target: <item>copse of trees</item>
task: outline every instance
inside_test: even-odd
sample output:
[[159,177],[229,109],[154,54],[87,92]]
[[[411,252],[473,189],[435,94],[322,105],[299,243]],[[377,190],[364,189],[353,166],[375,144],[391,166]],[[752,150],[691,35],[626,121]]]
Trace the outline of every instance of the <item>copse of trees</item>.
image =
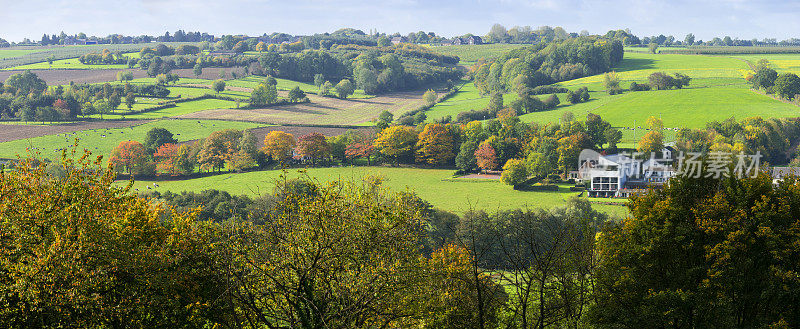
[[[523,75],[525,85],[531,88],[609,71],[612,67],[621,61],[623,56],[622,43],[618,40],[611,40],[595,37],[579,37],[558,42],[544,43],[538,45],[512,50],[502,56],[494,62],[480,63],[474,70],[475,83],[480,92],[484,93],[509,91],[514,88],[513,82],[519,75]],[[525,60],[531,58],[536,60]]]

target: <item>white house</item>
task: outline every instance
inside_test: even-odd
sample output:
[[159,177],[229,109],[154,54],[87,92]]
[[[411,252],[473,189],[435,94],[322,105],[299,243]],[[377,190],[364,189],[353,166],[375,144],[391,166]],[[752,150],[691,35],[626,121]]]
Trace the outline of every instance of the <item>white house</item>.
[[663,157],[659,158],[652,157],[645,161],[638,160],[624,154],[602,155],[591,150],[587,150],[581,153],[577,177],[586,183],[588,197],[626,197],[636,193],[641,193],[651,186],[661,186],[676,174],[672,166],[672,150],[666,148],[661,152]]

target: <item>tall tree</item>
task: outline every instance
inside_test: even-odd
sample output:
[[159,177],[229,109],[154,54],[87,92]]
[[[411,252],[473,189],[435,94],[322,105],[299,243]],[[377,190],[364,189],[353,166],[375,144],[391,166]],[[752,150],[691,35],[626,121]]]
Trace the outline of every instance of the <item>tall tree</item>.
[[292,157],[292,151],[295,146],[295,140],[293,134],[275,130],[277,131],[272,131],[265,136],[264,145],[261,150],[269,157],[275,161],[280,162],[284,162]]
[[456,136],[452,126],[447,124],[432,123],[434,124],[427,124],[419,135],[416,147],[416,161],[422,163],[437,166],[451,165],[456,155],[455,151],[456,149],[457,136]]

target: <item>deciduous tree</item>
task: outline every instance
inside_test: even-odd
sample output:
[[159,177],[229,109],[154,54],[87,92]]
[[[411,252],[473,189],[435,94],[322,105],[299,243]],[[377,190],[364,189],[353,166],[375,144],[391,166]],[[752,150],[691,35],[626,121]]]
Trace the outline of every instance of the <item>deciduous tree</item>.
[[295,146],[295,140],[292,134],[276,130],[267,134],[264,140],[264,145],[261,150],[269,157],[273,160],[279,162],[284,162],[292,157],[292,151]]
[[433,123],[427,125],[419,135],[419,139],[416,146],[416,161],[422,163],[437,166],[451,165],[456,155],[455,151],[457,146],[456,136],[452,126],[448,124]]

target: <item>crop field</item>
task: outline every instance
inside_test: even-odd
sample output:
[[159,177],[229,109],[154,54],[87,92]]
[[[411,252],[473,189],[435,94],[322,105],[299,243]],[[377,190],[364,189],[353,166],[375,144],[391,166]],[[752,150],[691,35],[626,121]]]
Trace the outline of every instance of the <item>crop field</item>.
[[[481,209],[489,212],[519,208],[527,208],[551,207],[555,205],[563,205],[566,199],[580,193],[569,191],[567,186],[560,186],[559,192],[535,192],[517,191],[497,180],[461,179],[452,177],[454,170],[378,167],[339,167],[337,168],[315,168],[307,169],[305,174],[295,170],[286,171],[286,178],[292,178],[304,175],[322,182],[342,180],[349,181],[358,181],[367,176],[375,176],[383,178],[385,186],[395,191],[412,191],[438,208],[457,213],[463,213],[472,209]],[[284,171],[276,170],[225,174],[192,179],[169,181],[159,181],[157,191],[163,192],[200,191],[204,189],[218,189],[227,191],[233,194],[244,194],[252,196],[271,193],[275,184],[281,177]],[[624,215],[626,211],[624,207],[611,205],[594,205],[597,209],[618,215]],[[153,186],[153,181],[142,180],[135,182],[134,187],[147,192],[146,186]]]
[[469,65],[474,63],[483,58],[489,59],[497,57],[510,50],[527,46],[528,45],[512,44],[486,44],[482,45],[468,45],[446,46],[439,46],[431,47],[432,50],[441,54],[458,56],[460,60],[459,64],[464,65]]
[[[165,128],[171,131],[179,142],[204,138],[215,131],[226,129],[246,129],[264,126],[253,123],[206,120],[159,120],[150,122],[144,121],[139,125],[117,128],[105,128],[99,127],[86,130],[67,132],[59,132],[54,135],[49,135],[0,143],[0,158],[15,158],[17,154],[24,156],[28,153],[26,149],[40,153],[42,157],[51,158],[58,156],[63,148],[67,148],[73,144],[76,138],[80,139],[78,147],[87,149],[96,155],[108,155],[121,141],[132,140],[143,142],[147,132],[151,129],[157,127]],[[48,126],[55,131],[54,126]]]
[[[304,124],[327,125],[353,125],[366,124],[376,118],[384,109],[398,116],[422,105],[422,91],[411,91],[409,92],[396,92],[383,94],[366,99],[342,99],[309,95],[310,103],[302,103],[270,106],[259,109],[238,109],[201,111],[181,116],[181,118],[231,120],[242,120],[275,124]],[[285,97],[285,91],[281,91],[280,95]]]
[[780,73],[787,72],[791,72],[796,74],[800,74],[800,54],[762,54],[760,55],[739,55],[731,56],[729,57],[745,60],[755,65],[760,59],[767,59],[770,63],[773,69],[774,69]]

